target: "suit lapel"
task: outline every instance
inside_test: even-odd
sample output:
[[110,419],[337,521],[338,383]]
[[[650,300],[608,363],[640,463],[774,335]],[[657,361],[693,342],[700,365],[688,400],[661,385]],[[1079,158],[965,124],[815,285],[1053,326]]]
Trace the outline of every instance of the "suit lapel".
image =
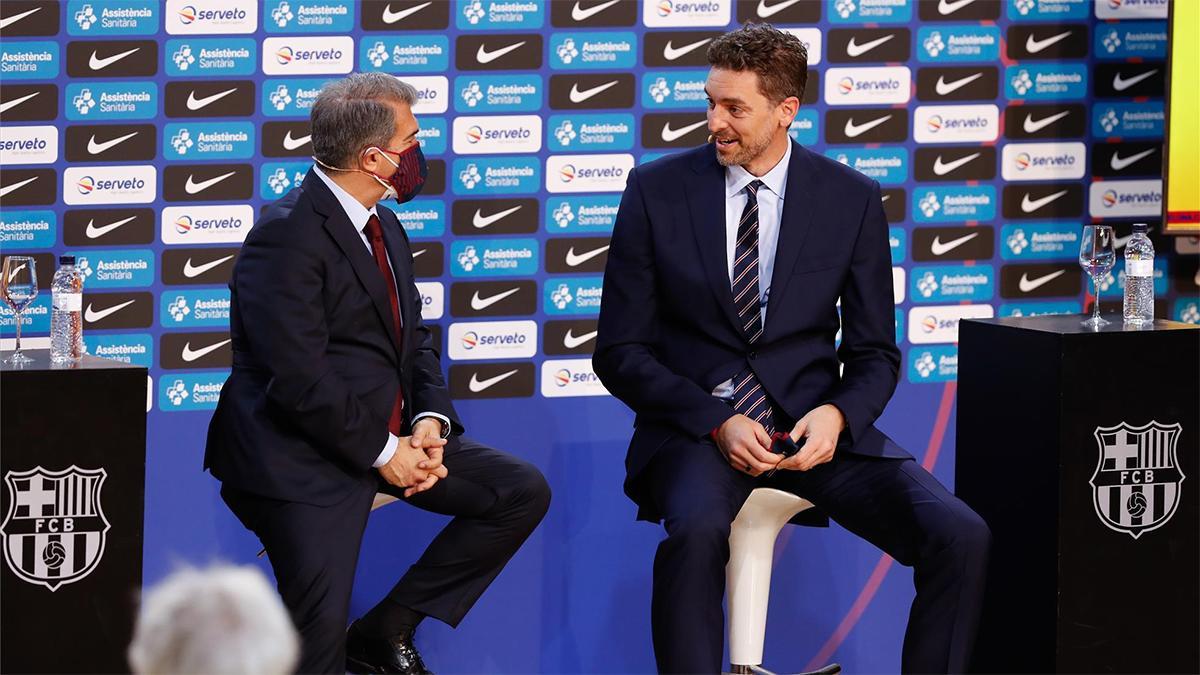
[[813,184],[816,178],[806,150],[801,146],[793,142],[785,190],[784,207],[781,219],[768,303],[764,339],[769,338],[772,325],[772,317],[781,310],[781,303],[790,280],[796,261],[811,227],[813,209],[815,204]]
[[715,154],[711,152],[700,156],[693,165],[693,172],[687,176],[685,188],[693,232],[700,252],[700,258],[710,285],[722,312],[739,335],[743,334],[733,301],[726,254],[725,192],[724,169],[716,160]]

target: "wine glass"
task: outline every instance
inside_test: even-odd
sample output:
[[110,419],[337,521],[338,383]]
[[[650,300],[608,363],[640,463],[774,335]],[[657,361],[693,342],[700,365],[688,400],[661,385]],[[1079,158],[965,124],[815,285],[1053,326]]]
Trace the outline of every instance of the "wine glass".
[[1098,328],[1111,322],[1100,318],[1100,280],[1111,271],[1115,262],[1114,239],[1112,227],[1108,225],[1085,225],[1082,233],[1079,257],[1079,264],[1092,279],[1095,291],[1092,317],[1081,322],[1085,327]]
[[22,353],[20,344],[22,323],[21,312],[38,296],[38,287],[35,260],[29,256],[6,256],[3,261],[0,279],[0,294],[5,302],[12,310],[15,318],[16,334],[15,352],[3,361],[15,365],[23,365],[33,360]]

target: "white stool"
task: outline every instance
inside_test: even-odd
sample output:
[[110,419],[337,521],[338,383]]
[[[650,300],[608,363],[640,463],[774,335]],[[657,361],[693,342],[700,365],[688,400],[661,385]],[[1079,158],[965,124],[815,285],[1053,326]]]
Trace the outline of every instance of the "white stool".
[[[811,502],[788,492],[771,488],[757,488],[752,491],[733,522],[730,535],[730,557],[727,566],[727,586],[730,657],[732,674],[771,673],[762,668],[763,652],[774,548],[777,536],[785,524],[798,513],[813,507]],[[833,664],[815,672],[829,675],[840,672],[840,666]]]

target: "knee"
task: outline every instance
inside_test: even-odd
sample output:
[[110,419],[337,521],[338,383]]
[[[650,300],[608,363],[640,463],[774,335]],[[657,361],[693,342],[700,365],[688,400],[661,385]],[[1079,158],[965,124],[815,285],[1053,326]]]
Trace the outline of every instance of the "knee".
[[982,560],[986,558],[990,549],[992,537],[990,529],[984,520],[969,507],[959,501],[949,510],[940,527],[933,533],[931,549],[937,551],[950,551],[969,560]]
[[688,555],[705,557],[716,555],[723,559],[728,557],[728,545],[731,523],[710,513],[702,510],[696,513],[668,518],[666,524],[669,545],[682,551]]
[[519,509],[524,517],[536,525],[547,513],[551,500],[551,488],[541,471],[534,465],[523,462],[516,473],[511,490],[508,494],[510,503]]

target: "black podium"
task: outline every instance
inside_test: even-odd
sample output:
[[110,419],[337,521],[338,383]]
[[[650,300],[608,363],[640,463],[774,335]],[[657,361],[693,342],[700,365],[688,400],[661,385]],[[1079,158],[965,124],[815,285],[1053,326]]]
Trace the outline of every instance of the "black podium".
[[1200,327],[1162,320],[1142,330],[1125,329],[1119,316],[1108,316],[1113,323],[1097,332],[1080,326],[1081,315],[963,321],[960,325],[956,473],[956,493],[985,519],[995,535],[986,599],[973,670],[979,672],[1200,673],[1200,537]]
[[47,350],[31,350],[34,362],[18,369],[6,363],[0,369],[0,471],[3,475],[2,499],[4,564],[0,577],[0,673],[71,673],[128,672],[125,652],[131,637],[142,574],[147,384],[147,369],[87,356],[79,365],[64,368],[50,365]]

